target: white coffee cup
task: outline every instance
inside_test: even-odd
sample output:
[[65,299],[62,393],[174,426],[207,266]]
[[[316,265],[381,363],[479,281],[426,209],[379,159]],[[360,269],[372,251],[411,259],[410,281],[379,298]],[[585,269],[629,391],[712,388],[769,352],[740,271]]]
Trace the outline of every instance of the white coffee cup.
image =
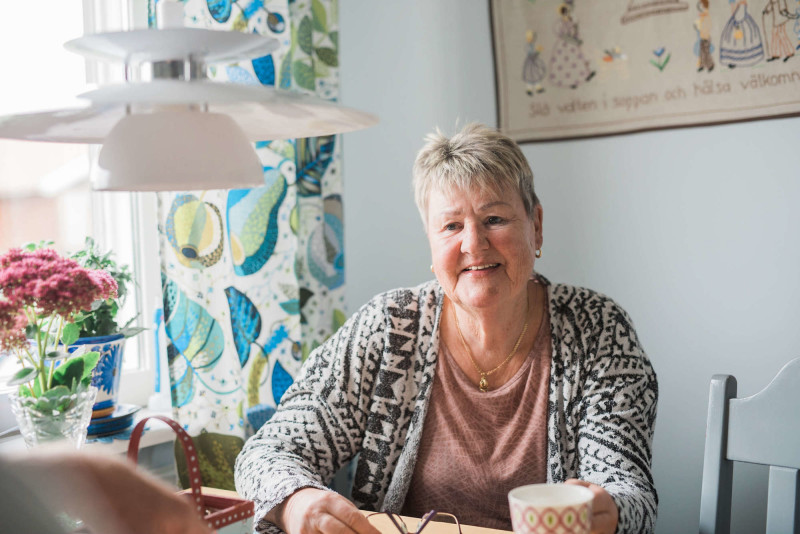
[[558,484],[534,484],[514,488],[508,495],[513,530],[515,534],[590,534],[593,493],[587,488],[578,485]]

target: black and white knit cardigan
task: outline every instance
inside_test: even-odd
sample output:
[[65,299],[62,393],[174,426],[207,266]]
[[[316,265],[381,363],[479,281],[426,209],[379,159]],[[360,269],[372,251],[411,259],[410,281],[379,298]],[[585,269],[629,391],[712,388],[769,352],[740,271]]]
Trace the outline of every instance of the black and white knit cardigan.
[[[337,471],[359,453],[351,498],[359,508],[399,512],[411,482],[437,362],[443,290],[436,280],[410,289],[397,289],[377,296],[355,313],[338,332],[312,353],[284,397],[275,415],[247,442],[236,461],[236,487],[240,494],[256,502],[256,521],[302,486],[325,489]],[[591,290],[565,285],[551,285],[541,276],[548,289],[552,350],[548,411],[548,482],[559,482],[575,477],[601,485],[612,495],[620,511],[618,532],[633,533],[654,532],[658,498],[651,474],[651,446],[658,394],[656,376],[625,311],[612,300]],[[257,532],[280,532],[273,524],[259,520]]]

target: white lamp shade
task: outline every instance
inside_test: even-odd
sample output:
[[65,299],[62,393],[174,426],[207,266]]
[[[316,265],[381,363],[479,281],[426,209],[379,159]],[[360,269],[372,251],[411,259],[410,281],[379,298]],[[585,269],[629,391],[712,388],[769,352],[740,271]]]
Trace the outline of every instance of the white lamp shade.
[[230,31],[222,31],[198,28],[170,28],[168,29],[149,29],[91,34],[69,41],[64,45],[66,49],[88,58],[129,63],[151,62],[191,57],[202,60],[205,64],[220,63],[229,63],[246,59],[254,59],[273,52],[280,46],[278,40],[255,34]]
[[196,111],[176,110],[126,116],[115,125],[106,138],[100,152],[97,165],[91,171],[94,189],[108,191],[173,191],[224,188],[248,188],[263,185],[263,168],[252,146],[236,123],[226,115]]
[[93,104],[84,108],[66,109],[0,117],[0,137],[66,143],[104,143],[107,135],[125,115],[125,107],[129,106],[138,114],[154,113],[169,106],[186,105],[206,106],[210,112],[223,113],[231,117],[251,141],[311,137],[347,132],[369,127],[379,122],[376,116],[315,97],[262,86],[252,86],[204,81],[191,81],[158,80],[148,83],[132,83],[108,86],[80,95],[84,99],[90,100]]
[[170,70],[154,72],[155,78],[148,82],[108,86],[80,95],[91,102],[89,106],[0,117],[0,138],[73,143],[103,143],[98,162],[90,172],[95,189],[110,191],[159,191],[246,188],[263,185],[263,169],[250,142],[337,134],[368,127],[377,123],[377,117],[308,95],[292,93],[258,85],[248,86],[208,81],[204,76],[205,64],[263,57],[278,47],[278,40],[252,34],[189,28],[173,28],[88,35],[65,44],[68,48],[85,56],[131,64],[167,62],[184,65],[182,77]]

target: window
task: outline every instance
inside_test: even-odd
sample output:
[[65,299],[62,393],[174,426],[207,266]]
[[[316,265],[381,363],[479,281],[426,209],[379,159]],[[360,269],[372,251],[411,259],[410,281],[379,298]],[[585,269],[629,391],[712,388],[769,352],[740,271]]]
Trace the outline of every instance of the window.
[[[39,143],[2,139],[0,143],[0,251],[30,241],[53,240],[62,252],[80,247],[92,224],[90,190],[88,179],[89,155],[86,145]],[[59,2],[48,2],[46,6],[24,2],[13,2],[4,7],[4,16],[0,18],[0,33],[4,42],[0,49],[0,62],[4,71],[3,97],[0,101],[0,115],[57,108],[76,104],[75,96],[87,85],[85,63],[82,58],[65,50],[62,43],[84,33],[81,0],[64,0]],[[25,20],[35,20],[35,32],[30,24],[21,24]],[[51,12],[44,16],[40,13],[44,8]]]
[[[103,250],[113,250],[118,261],[130,265],[137,282],[121,315],[124,319],[139,315],[139,324],[149,327],[153,324],[152,311],[160,307],[160,285],[155,194],[93,193],[89,180],[90,159],[97,156],[98,147],[76,144],[60,144],[0,139],[0,253],[26,242],[53,241],[60,252],[67,253],[81,248],[87,235],[93,236]],[[87,80],[107,82],[121,80],[123,71],[121,66],[97,64],[65,50],[62,44],[87,32],[119,30],[146,26],[146,0],[123,0],[116,2],[101,0],[61,0],[44,3],[13,2],[4,7],[4,15],[0,20],[0,62],[5,72],[0,115],[78,106],[76,95],[86,90]],[[151,329],[126,342],[120,401],[146,405],[153,389],[155,361],[155,334]],[[0,367],[0,394],[7,394],[6,378],[14,372],[13,360],[7,359]],[[3,429],[4,414],[0,413],[0,433]],[[0,412],[4,409],[0,398]]]

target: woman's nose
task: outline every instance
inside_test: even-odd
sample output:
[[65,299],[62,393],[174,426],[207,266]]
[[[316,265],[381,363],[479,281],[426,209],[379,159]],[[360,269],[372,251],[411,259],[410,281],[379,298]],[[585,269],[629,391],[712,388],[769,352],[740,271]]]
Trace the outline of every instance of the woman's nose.
[[478,225],[466,225],[463,230],[461,248],[462,253],[473,253],[488,248],[488,241],[483,228]]

